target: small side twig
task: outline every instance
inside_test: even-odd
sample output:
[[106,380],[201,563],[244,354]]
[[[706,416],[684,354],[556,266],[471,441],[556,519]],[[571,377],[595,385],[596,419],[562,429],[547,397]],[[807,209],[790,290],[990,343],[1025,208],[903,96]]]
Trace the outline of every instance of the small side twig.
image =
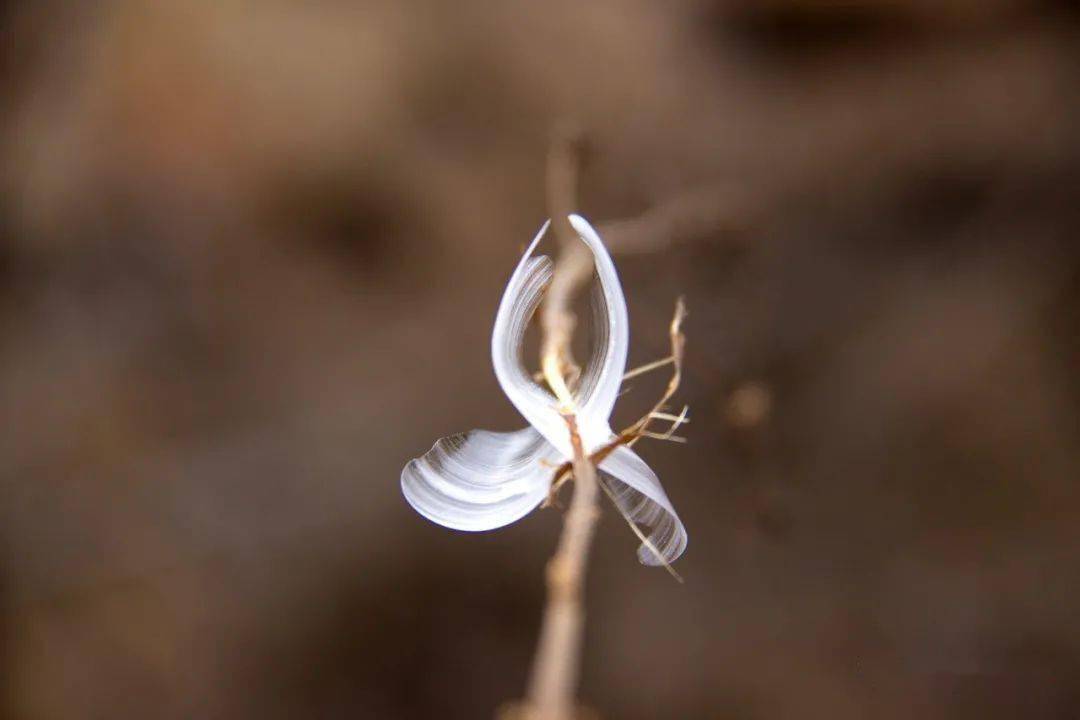
[[681,193],[655,204],[637,217],[615,220],[602,224],[599,229],[612,251],[624,254],[647,253],[668,248],[674,245],[698,241],[721,234],[727,237],[738,237],[744,227],[756,221],[753,206],[745,195],[732,186],[723,184],[713,184]]
[[[669,336],[671,344],[671,350],[670,361],[673,366],[672,373],[664,392],[651,410],[635,423],[621,433],[620,437],[627,437],[626,444],[631,446],[648,431],[649,426],[654,419],[662,418],[663,412],[667,403],[678,389],[681,382],[683,358],[685,351],[685,336],[682,331],[682,325],[687,315],[685,300],[681,297],[676,300],[675,310],[669,328]],[[684,415],[676,424],[673,429],[686,420]]]
[[541,340],[541,374],[562,402],[571,397],[570,388],[575,386],[580,376],[580,368],[572,357],[571,340],[576,324],[576,317],[570,309],[574,297],[591,276],[593,269],[592,255],[579,240],[568,216],[576,211],[577,182],[583,139],[581,132],[571,125],[563,125],[555,131],[549,152],[546,182],[547,199],[552,229],[559,243],[559,254],[540,314]]
[[[664,407],[680,386],[682,374],[682,365],[685,348],[685,336],[682,331],[682,324],[687,314],[683,299],[679,297],[669,329],[671,355],[664,360],[648,364],[642,372],[672,364],[672,374],[662,395],[652,409],[623,431],[611,442],[593,452],[590,458],[594,466],[598,464],[620,445],[632,446],[644,437],[685,443],[685,438],[674,436],[674,432],[682,425],[689,423],[687,406],[677,416],[663,411]],[[662,554],[657,550],[634,522],[624,516],[629,527],[643,544],[650,548],[671,576],[681,583],[683,578],[663,558]],[[553,483],[546,504],[554,504],[556,496],[562,485],[571,477],[572,469],[565,464],[556,470]],[[670,428],[665,433],[654,433],[648,429],[654,419],[671,422]],[[604,481],[600,480],[600,488],[618,505],[612,491]]]

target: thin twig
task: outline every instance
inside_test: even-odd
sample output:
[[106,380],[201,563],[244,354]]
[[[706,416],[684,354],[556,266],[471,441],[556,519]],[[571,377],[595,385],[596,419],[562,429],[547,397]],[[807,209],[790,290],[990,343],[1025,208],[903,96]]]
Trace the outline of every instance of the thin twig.
[[[689,423],[688,407],[684,406],[680,414],[676,416],[663,411],[666,404],[679,388],[681,382],[683,357],[685,349],[685,336],[680,328],[687,315],[684,300],[680,297],[677,301],[669,329],[671,353],[667,358],[647,365],[637,369],[643,372],[670,364],[674,367],[670,379],[661,397],[648,413],[618,434],[614,440],[592,453],[591,458],[594,465],[598,464],[619,445],[631,447],[644,437],[685,443],[686,439],[672,435],[681,425]],[[544,506],[554,506],[559,492],[572,475],[571,463],[565,463],[557,468]],[[648,430],[653,419],[672,422],[671,427],[663,434],[654,433]],[[654,551],[670,572],[672,571],[659,552]],[[634,526],[635,533],[640,535],[640,531]]]
[[682,444],[687,442],[687,438],[671,434],[670,432],[660,433],[648,430],[642,430],[639,434],[643,437],[664,441],[670,441]]
[[669,248],[674,245],[698,241],[719,235],[729,240],[739,237],[744,227],[756,221],[752,205],[747,202],[747,198],[732,185],[714,184],[672,196],[654,205],[638,216],[604,223],[598,228],[612,252],[624,254],[647,253]]
[[594,465],[584,452],[574,415],[566,415],[574,452],[573,468],[574,492],[570,507],[566,514],[558,548],[547,567],[548,598],[544,613],[532,680],[529,689],[530,718],[546,720],[566,720],[574,717],[577,711],[575,698],[581,657],[581,644],[584,625],[583,589],[588,553],[599,512],[597,504],[599,486]]
[[676,425],[689,424],[690,420],[685,416],[688,409],[685,405],[681,414],[677,416],[664,412],[654,412],[650,415],[655,419],[671,421],[678,424]]
[[540,314],[541,340],[541,372],[566,410],[571,396],[570,388],[575,386],[580,376],[580,369],[572,357],[571,340],[576,324],[576,318],[571,309],[573,299],[582,286],[590,279],[593,269],[592,255],[579,239],[568,217],[576,211],[577,182],[583,139],[580,129],[564,124],[555,131],[549,152],[546,185],[547,199],[552,229],[559,243],[559,254]]
[[[635,423],[623,431],[607,446],[595,452],[592,456],[593,461],[598,463],[619,445],[632,446],[643,437],[652,437],[664,440],[674,440],[672,434],[686,419],[688,408],[684,407],[682,412],[672,421],[672,425],[667,434],[659,436],[650,432],[648,428],[653,419],[667,414],[662,411],[667,403],[677,390],[681,382],[683,357],[685,348],[685,336],[682,332],[681,326],[687,314],[684,301],[680,296],[677,301],[673,317],[669,327],[669,335],[671,344],[672,374],[663,394],[651,410]],[[671,566],[662,554],[629,517],[624,516],[630,528],[666,569],[678,582],[683,582],[682,578]],[[610,498],[615,501],[614,494],[602,480],[601,485]]]
[[[588,556],[598,514],[598,488],[611,495],[611,490],[599,479],[596,467],[618,444],[632,445],[643,436],[684,442],[672,433],[686,421],[686,409],[677,417],[662,411],[680,384],[684,337],[680,328],[687,311],[680,297],[670,329],[672,356],[628,373],[628,378],[671,363],[673,372],[665,392],[649,412],[606,447],[588,456],[579,436],[573,391],[580,377],[580,370],[571,353],[571,340],[577,321],[570,308],[575,296],[593,274],[593,260],[568,219],[575,210],[582,138],[576,129],[564,126],[556,131],[549,153],[546,186],[548,209],[560,250],[540,315],[542,377],[555,394],[568,427],[574,454],[569,468],[560,468],[548,500],[551,504],[559,486],[572,476],[576,483],[556,552],[547,566],[547,600],[526,704],[519,712],[530,720],[569,720],[580,713],[575,698],[580,667],[584,616],[583,588]],[[633,221],[616,224],[612,229],[629,251],[644,249],[646,236],[665,238],[689,235],[716,224],[717,218],[711,210],[716,197],[708,192],[669,203]],[[653,433],[648,428],[653,419],[670,420],[673,426],[664,434]],[[662,556],[634,522],[627,520],[633,532],[662,560]],[[681,582],[681,577],[664,561],[666,569]]]
[[651,410],[635,423],[621,433],[620,437],[626,437],[626,445],[633,445],[638,439],[644,435],[652,421],[662,413],[668,400],[675,394],[681,382],[683,357],[685,349],[685,337],[681,328],[687,314],[684,300],[680,296],[677,300],[673,317],[669,327],[669,334],[671,345],[671,360],[673,367],[672,374],[663,394]]
[[569,431],[573,450],[572,473],[575,480],[573,495],[556,552],[547,566],[547,600],[528,695],[527,717],[538,720],[569,720],[577,714],[576,694],[580,664],[584,618],[583,587],[588,555],[598,514],[597,502],[599,485],[595,466],[586,453],[578,431],[575,400],[570,389],[581,375],[570,351],[570,343],[576,320],[570,309],[574,296],[592,273],[592,259],[567,218],[575,210],[577,178],[581,139],[578,133],[564,128],[554,137],[548,163],[547,192],[553,230],[560,242],[560,251],[541,313],[541,368],[545,379],[558,399]]
[[666,366],[674,361],[673,355],[635,368],[624,373],[622,380],[625,381],[662,367]]

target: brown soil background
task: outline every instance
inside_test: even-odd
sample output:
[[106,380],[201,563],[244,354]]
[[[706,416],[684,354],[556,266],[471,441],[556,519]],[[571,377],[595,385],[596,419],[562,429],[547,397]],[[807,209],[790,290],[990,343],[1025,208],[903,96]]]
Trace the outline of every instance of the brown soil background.
[[[401,467],[440,436],[474,427],[511,430],[522,424],[492,378],[487,343],[497,300],[518,253],[544,218],[543,168],[552,124],[572,117],[590,133],[580,210],[601,224],[690,196],[707,217],[651,239],[656,248],[616,255],[631,310],[633,365],[663,356],[673,298],[684,293],[691,311],[684,402],[691,404],[690,444],[643,445],[691,533],[681,586],[635,562],[635,540],[612,511],[602,517],[588,581],[588,625],[582,696],[606,718],[1070,718],[1080,716],[1080,50],[1080,13],[1075,2],[882,0],[442,2],[35,2],[3,4],[0,220],[0,718],[484,718],[523,691],[543,599],[542,568],[557,539],[559,512],[543,510],[500,532],[468,536],[438,528],[410,511],[397,487]],[[616,415],[628,420],[652,402],[660,377],[634,382]]]

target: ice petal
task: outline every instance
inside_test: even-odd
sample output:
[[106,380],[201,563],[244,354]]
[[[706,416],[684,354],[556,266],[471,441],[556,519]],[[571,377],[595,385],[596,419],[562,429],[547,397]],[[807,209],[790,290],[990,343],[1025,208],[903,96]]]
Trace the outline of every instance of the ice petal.
[[531,511],[546,497],[555,468],[560,461],[558,452],[532,427],[520,431],[505,433],[477,430],[441,439],[423,456],[409,462],[401,474],[401,485],[404,496],[416,511],[436,523],[450,528],[471,531],[489,530],[512,523]]
[[595,304],[594,353],[583,374],[578,421],[586,445],[591,451],[611,437],[609,419],[619,392],[625,367],[629,338],[629,322],[626,304],[620,281],[611,257],[599,236],[586,219],[572,214],[569,218],[574,228],[593,254],[600,293]]
[[[504,391],[522,415],[568,458],[571,453],[568,431],[564,420],[559,414],[555,397],[534,379],[526,369],[521,355],[524,333],[551,278],[552,270],[550,260],[543,256],[532,257],[534,250],[547,231],[550,223],[545,223],[527,249],[509,281],[501,302],[492,337],[492,356],[496,375]],[[595,332],[596,344],[579,386],[578,424],[585,446],[591,452],[612,438],[608,420],[617,397],[625,365],[629,338],[629,325],[624,295],[612,259],[592,226],[582,216],[570,215],[570,222],[593,255],[599,284]]]
[[534,380],[526,369],[522,356],[525,331],[542,298],[552,275],[552,263],[546,256],[532,257],[532,253],[548,228],[546,222],[526,251],[507,284],[498,311],[492,335],[492,362],[497,379],[504,392],[526,420],[566,457],[572,454],[567,424],[556,408],[557,402],[554,396]]
[[[686,547],[688,539],[686,531],[654,472],[633,450],[625,446],[618,446],[598,466],[604,474],[616,506],[629,520],[647,528],[648,544],[642,544],[638,550],[639,560],[644,564],[654,566],[672,562],[680,556]],[[652,548],[659,552],[659,558]]]

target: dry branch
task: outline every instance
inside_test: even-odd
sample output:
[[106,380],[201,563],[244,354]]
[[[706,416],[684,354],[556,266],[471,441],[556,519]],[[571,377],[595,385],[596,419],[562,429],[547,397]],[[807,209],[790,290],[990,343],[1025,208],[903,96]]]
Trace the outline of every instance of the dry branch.
[[582,136],[573,130],[564,128],[557,132],[549,153],[547,183],[548,204],[554,232],[559,240],[560,250],[541,313],[541,368],[546,380],[558,399],[569,429],[573,450],[572,470],[575,482],[570,508],[566,515],[558,547],[547,568],[547,599],[528,696],[527,715],[538,720],[568,720],[577,714],[575,698],[579,672],[584,619],[583,588],[586,565],[597,516],[598,481],[595,467],[583,448],[577,426],[574,400],[569,388],[577,382],[580,372],[570,353],[570,343],[576,322],[570,309],[575,295],[592,274],[593,262],[567,218],[575,211],[577,178]]
[[[569,477],[575,478],[574,489],[556,552],[547,566],[547,599],[526,703],[515,715],[533,720],[569,720],[581,714],[575,699],[580,667],[584,617],[583,589],[589,550],[597,521],[599,489],[610,492],[598,477],[596,466],[617,444],[632,445],[643,436],[674,440],[674,431],[686,421],[685,410],[677,417],[662,411],[680,384],[684,341],[681,325],[686,313],[680,298],[670,328],[672,355],[635,372],[640,373],[670,364],[674,367],[671,379],[659,402],[639,421],[619,435],[612,446],[587,455],[578,432],[575,402],[572,391],[581,375],[570,346],[577,320],[571,309],[575,296],[593,275],[593,257],[581,241],[568,218],[575,210],[583,136],[573,127],[557,128],[549,151],[546,182],[547,204],[560,250],[541,311],[541,375],[557,397],[570,434],[573,451],[572,462],[557,472],[553,492]],[[607,227],[619,251],[642,251],[662,246],[672,240],[699,236],[720,229],[722,219],[730,218],[730,194],[711,189],[678,198],[658,206],[638,218],[611,223]],[[648,427],[655,418],[673,422],[667,433],[652,433]],[[644,543],[650,543],[631,521],[630,526]],[[665,563],[674,578],[682,579]]]
[[636,217],[607,222],[599,226],[599,231],[613,253],[626,254],[654,252],[675,245],[699,240],[720,234],[736,237],[744,227],[752,222],[753,209],[745,196],[732,187],[718,184],[688,191],[658,203]]

